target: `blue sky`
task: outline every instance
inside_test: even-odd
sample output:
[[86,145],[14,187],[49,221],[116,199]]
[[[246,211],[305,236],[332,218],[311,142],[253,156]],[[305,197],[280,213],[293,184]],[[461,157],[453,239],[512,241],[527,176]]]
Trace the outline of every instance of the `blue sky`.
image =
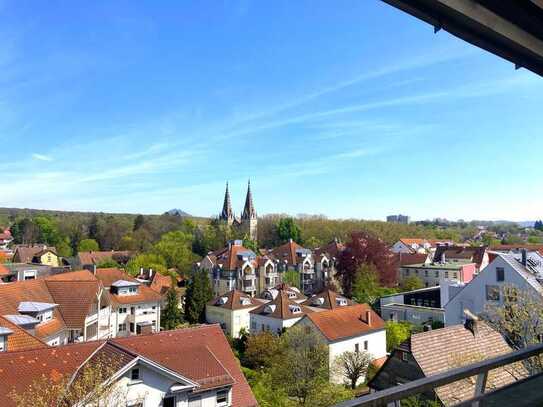
[[248,177],[251,181],[258,213],[309,213],[341,218],[383,219],[387,214],[402,212],[418,219],[438,217],[473,219],[541,219],[543,124],[543,79],[442,32],[434,35],[431,27],[377,0],[299,1],[237,1],[159,2],[107,1],[85,2],[61,1],[39,2],[0,0],[0,140],[3,146],[0,183],[0,206],[74,210],[157,213],[176,207],[197,215],[207,216],[219,213],[226,179],[230,181],[234,210],[241,211]]

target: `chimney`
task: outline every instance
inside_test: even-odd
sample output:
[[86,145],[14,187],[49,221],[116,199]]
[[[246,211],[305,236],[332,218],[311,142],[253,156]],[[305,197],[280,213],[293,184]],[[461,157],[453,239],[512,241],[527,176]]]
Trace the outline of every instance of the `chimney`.
[[369,327],[370,325],[371,327],[372,320],[371,315],[371,311],[369,310],[368,309],[365,313],[365,321]]
[[289,243],[292,243],[293,241],[293,239],[291,238],[289,238]]
[[425,324],[423,327],[423,331],[426,332],[431,331],[432,329],[432,325],[430,324]]
[[149,278],[151,279],[153,275],[153,270],[151,267],[149,270]]
[[522,259],[521,261],[522,265],[526,267],[527,263],[527,251],[524,247],[521,251]]
[[478,330],[478,324],[479,318],[469,310],[468,309],[464,309],[464,314],[466,319],[464,325],[465,329],[471,331],[474,337],[477,336]]
[[93,264],[93,274],[96,275],[96,268],[97,270],[96,264]]

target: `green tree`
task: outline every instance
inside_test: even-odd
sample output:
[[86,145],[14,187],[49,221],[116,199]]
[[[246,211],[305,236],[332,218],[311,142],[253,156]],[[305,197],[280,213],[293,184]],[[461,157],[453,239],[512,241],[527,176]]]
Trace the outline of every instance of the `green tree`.
[[386,321],[386,334],[387,348],[387,352],[390,352],[411,336],[411,331],[412,325],[407,322],[402,322]]
[[195,269],[192,273],[187,286],[185,298],[185,319],[192,324],[205,322],[205,307],[208,301],[212,299],[213,294],[209,277],[206,271],[201,269]]
[[293,287],[300,289],[300,273],[294,270],[290,270],[283,273],[283,282]]
[[300,406],[311,406],[311,397],[314,393],[318,393],[329,380],[328,365],[328,350],[326,345],[318,334],[312,330],[307,330],[300,326],[293,326],[281,338],[281,351],[274,360],[271,370],[272,380],[275,386],[284,389],[288,396],[297,400]]
[[121,267],[119,263],[115,261],[112,257],[107,257],[109,258],[106,258],[97,263],[96,266],[98,268],[119,268]]
[[257,242],[251,239],[250,238],[246,233],[243,239],[243,246],[251,250],[256,254],[260,253],[259,252],[258,246]]
[[129,274],[133,276],[137,276],[140,272],[140,268],[147,269],[151,269],[163,275],[167,275],[168,271],[165,259],[161,256],[153,253],[144,253],[136,256],[129,261],[127,265],[127,270]]
[[352,297],[359,303],[373,304],[383,293],[383,289],[378,282],[379,281],[375,266],[366,264],[362,264],[357,271],[352,289]]
[[62,257],[69,257],[73,255],[73,252],[70,244],[70,240],[66,237],[57,242],[56,247],[57,254]]
[[301,232],[300,228],[296,223],[294,219],[290,217],[286,218],[283,218],[279,220],[276,226],[277,231],[277,235],[281,243],[287,242],[290,239],[298,243],[301,243]]
[[348,389],[341,385],[336,385],[328,382],[324,382],[319,387],[318,391],[314,391],[309,394],[306,400],[305,405],[313,407],[329,407],[344,401],[354,399],[356,394],[350,389]]
[[79,252],[94,251],[99,251],[100,249],[97,241],[93,239],[84,239],[79,242],[79,243],[77,248]]
[[140,214],[136,216],[136,217],[134,220],[133,231],[136,231],[143,227],[145,222],[145,219],[143,215]]
[[192,251],[192,235],[179,231],[173,231],[163,235],[160,240],[154,245],[153,252],[165,259],[167,267],[177,269],[181,274],[189,272],[193,263],[196,259],[196,257]]
[[38,216],[33,220],[39,231],[39,235],[38,239],[41,243],[45,243],[49,245],[55,246],[61,242],[61,238],[56,221],[48,216]]
[[278,337],[268,332],[263,332],[258,334],[249,336],[247,340],[243,360],[243,364],[249,368],[256,369],[269,368],[272,364],[274,358],[280,350],[280,341]]
[[419,289],[424,288],[424,284],[420,278],[414,275],[412,275],[403,279],[403,280],[400,285],[402,291],[411,291]]
[[253,393],[260,407],[296,407],[296,403],[288,397],[287,393],[283,388],[274,386],[272,380],[271,374],[267,372],[261,371],[258,372],[244,367],[242,369],[251,387]]
[[172,286],[168,291],[166,297],[166,304],[164,308],[161,313],[161,325],[165,330],[169,330],[174,329],[182,322],[182,318],[181,311],[178,306],[179,302],[175,288]]

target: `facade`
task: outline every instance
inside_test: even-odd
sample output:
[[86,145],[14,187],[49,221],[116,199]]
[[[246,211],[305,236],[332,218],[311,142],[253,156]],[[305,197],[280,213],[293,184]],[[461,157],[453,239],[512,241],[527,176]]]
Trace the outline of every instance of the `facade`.
[[439,286],[443,280],[449,281],[455,283],[468,283],[475,276],[476,270],[476,264],[468,261],[458,260],[459,261],[452,260],[450,261],[435,263],[428,263],[405,265],[401,266],[399,272],[399,278],[400,282],[411,276],[415,276],[419,278],[426,287]]
[[0,278],[4,283],[29,280],[40,278],[66,271],[61,267],[53,267],[44,264],[20,263],[7,263],[2,266],[6,269],[2,274]]
[[222,211],[219,216],[219,221],[226,223],[228,225],[237,229],[244,235],[248,236],[251,240],[256,241],[258,240],[258,220],[256,210],[254,206],[252,194],[249,181],[248,186],[244,208],[240,218],[236,217],[234,211],[232,210],[231,199],[227,182]]
[[444,304],[441,293],[442,287],[432,287],[384,296],[379,299],[379,305],[381,317],[386,321],[390,320],[397,322],[403,321],[418,325],[432,324],[434,322],[440,322],[444,324],[445,316]]
[[[466,365],[508,353],[512,351],[500,334],[481,321],[469,319],[465,325],[456,325],[444,328],[413,334],[410,339],[406,341],[394,350],[377,374],[368,384],[372,391],[379,391],[415,380],[441,373]],[[475,393],[476,380],[461,380],[450,384],[442,386],[420,396],[432,401],[436,399],[444,406],[455,405],[472,398]],[[526,373],[522,367],[501,367],[491,371],[486,384],[487,389],[497,388],[514,382]]]
[[[346,351],[357,352],[364,351],[371,355],[372,360],[378,360],[386,357],[386,331],[384,321],[366,304],[357,304],[324,311],[309,313],[296,324],[317,331],[328,346],[330,374],[330,380],[335,383],[343,383],[345,379],[336,373],[333,368],[338,357]],[[362,376],[361,381],[365,380]]]
[[[99,361],[108,361],[115,371],[112,377],[116,382],[117,397],[112,405],[178,407],[256,407],[257,403],[221,329],[216,325],[204,325],[195,327],[148,335],[81,343],[58,347],[53,355],[46,349],[29,350],[13,353],[8,351],[0,354],[0,405],[10,407],[16,405],[8,395],[13,390],[20,394],[29,391],[29,386],[40,377],[53,378],[63,375],[79,380],[77,372]],[[29,369],[21,360],[33,361],[33,368]],[[170,357],[180,354],[184,357]]]
[[211,324],[218,323],[225,332],[225,333],[234,338],[238,338],[241,331],[250,332],[250,316],[249,312],[262,305],[263,300],[258,300],[238,290],[233,290],[208,302],[206,306],[206,322]]
[[445,319],[446,325],[462,324],[465,318],[464,313],[465,308],[476,315],[482,314],[489,305],[498,306],[503,303],[504,296],[503,291],[505,286],[515,287],[539,298],[543,295],[543,288],[541,284],[543,273],[543,256],[538,252],[525,252],[510,254],[496,253],[493,261],[485,268],[468,284],[445,305]]
[[109,294],[111,305],[111,321],[110,328],[112,337],[118,337],[142,334],[143,333],[151,333],[160,331],[160,315],[162,300],[162,295],[161,295],[121,270],[116,268],[98,268],[95,272],[95,277],[101,282],[105,289]]
[[250,316],[250,333],[255,334],[260,332],[267,331],[276,334],[282,333],[284,329],[291,327],[305,315],[314,312],[307,307],[296,302],[288,290],[283,289],[279,289],[274,299],[264,304],[249,312]]
[[49,247],[46,245],[17,245],[12,259],[14,263],[26,263],[41,264],[53,267],[60,267],[62,264],[59,257],[56,253],[56,249],[53,247]]
[[196,266],[207,271],[211,280],[213,289],[214,295],[218,296],[235,289],[243,292],[253,297],[258,295],[265,290],[278,284],[281,280],[277,265],[269,256],[259,256],[251,250],[244,247],[241,240],[235,240],[228,243],[227,247],[210,253],[200,262]]

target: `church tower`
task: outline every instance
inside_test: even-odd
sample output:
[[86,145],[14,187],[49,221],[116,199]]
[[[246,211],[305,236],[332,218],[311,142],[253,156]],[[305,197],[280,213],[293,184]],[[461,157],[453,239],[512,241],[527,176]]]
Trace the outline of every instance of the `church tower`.
[[258,220],[256,211],[254,207],[252,194],[249,179],[245,203],[243,212],[241,218],[241,225],[243,229],[253,241],[257,241],[257,226]]
[[222,212],[219,216],[219,220],[226,222],[227,224],[231,226],[234,222],[235,219],[231,204],[231,200],[230,198],[228,182],[227,182]]

